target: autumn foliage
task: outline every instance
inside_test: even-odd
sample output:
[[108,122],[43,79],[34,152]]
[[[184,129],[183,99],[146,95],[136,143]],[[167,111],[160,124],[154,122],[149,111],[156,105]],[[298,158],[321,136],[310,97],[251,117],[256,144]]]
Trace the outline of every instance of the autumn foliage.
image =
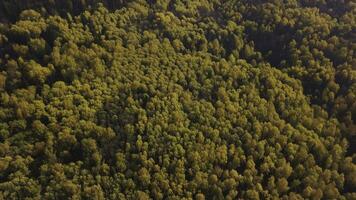
[[59,4],[58,0],[40,1],[4,1],[0,3],[0,104],[0,199],[232,199],[356,199],[356,156],[355,152],[356,116],[356,3],[352,1],[320,0],[264,0],[201,0],[61,1],[70,3]]

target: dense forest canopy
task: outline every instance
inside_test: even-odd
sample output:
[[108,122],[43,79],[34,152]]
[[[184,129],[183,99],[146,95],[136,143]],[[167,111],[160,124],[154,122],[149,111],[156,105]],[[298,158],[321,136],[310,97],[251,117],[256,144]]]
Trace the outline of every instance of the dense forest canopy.
[[162,0],[109,0],[2,0],[0,4],[0,199],[212,199],[356,199],[356,151],[356,2],[352,0]]

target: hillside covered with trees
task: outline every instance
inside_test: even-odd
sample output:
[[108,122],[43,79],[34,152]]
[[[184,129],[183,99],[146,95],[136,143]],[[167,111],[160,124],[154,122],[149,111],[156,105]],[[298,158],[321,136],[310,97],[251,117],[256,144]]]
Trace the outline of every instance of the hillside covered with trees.
[[2,0],[0,4],[0,199],[171,199],[175,200],[186,199],[292,199],[331,199],[356,200],[356,3],[351,0],[118,0]]

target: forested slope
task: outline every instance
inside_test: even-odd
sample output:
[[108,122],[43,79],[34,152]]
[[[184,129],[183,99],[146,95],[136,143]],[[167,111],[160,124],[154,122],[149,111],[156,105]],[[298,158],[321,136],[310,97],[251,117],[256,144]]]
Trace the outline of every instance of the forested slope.
[[0,199],[242,199],[355,199],[356,175],[355,135],[356,131],[356,2],[329,0],[273,0],[263,1],[241,0],[193,0],[71,1],[13,1],[5,0],[0,3],[0,138]]

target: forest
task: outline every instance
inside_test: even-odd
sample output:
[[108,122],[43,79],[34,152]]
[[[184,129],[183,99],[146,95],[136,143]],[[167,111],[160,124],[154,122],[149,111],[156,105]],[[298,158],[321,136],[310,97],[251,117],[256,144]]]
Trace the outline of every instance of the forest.
[[190,200],[280,199],[284,200],[323,199],[356,200],[356,0],[0,0],[0,199],[98,200],[109,199],[147,200],[151,199]]

